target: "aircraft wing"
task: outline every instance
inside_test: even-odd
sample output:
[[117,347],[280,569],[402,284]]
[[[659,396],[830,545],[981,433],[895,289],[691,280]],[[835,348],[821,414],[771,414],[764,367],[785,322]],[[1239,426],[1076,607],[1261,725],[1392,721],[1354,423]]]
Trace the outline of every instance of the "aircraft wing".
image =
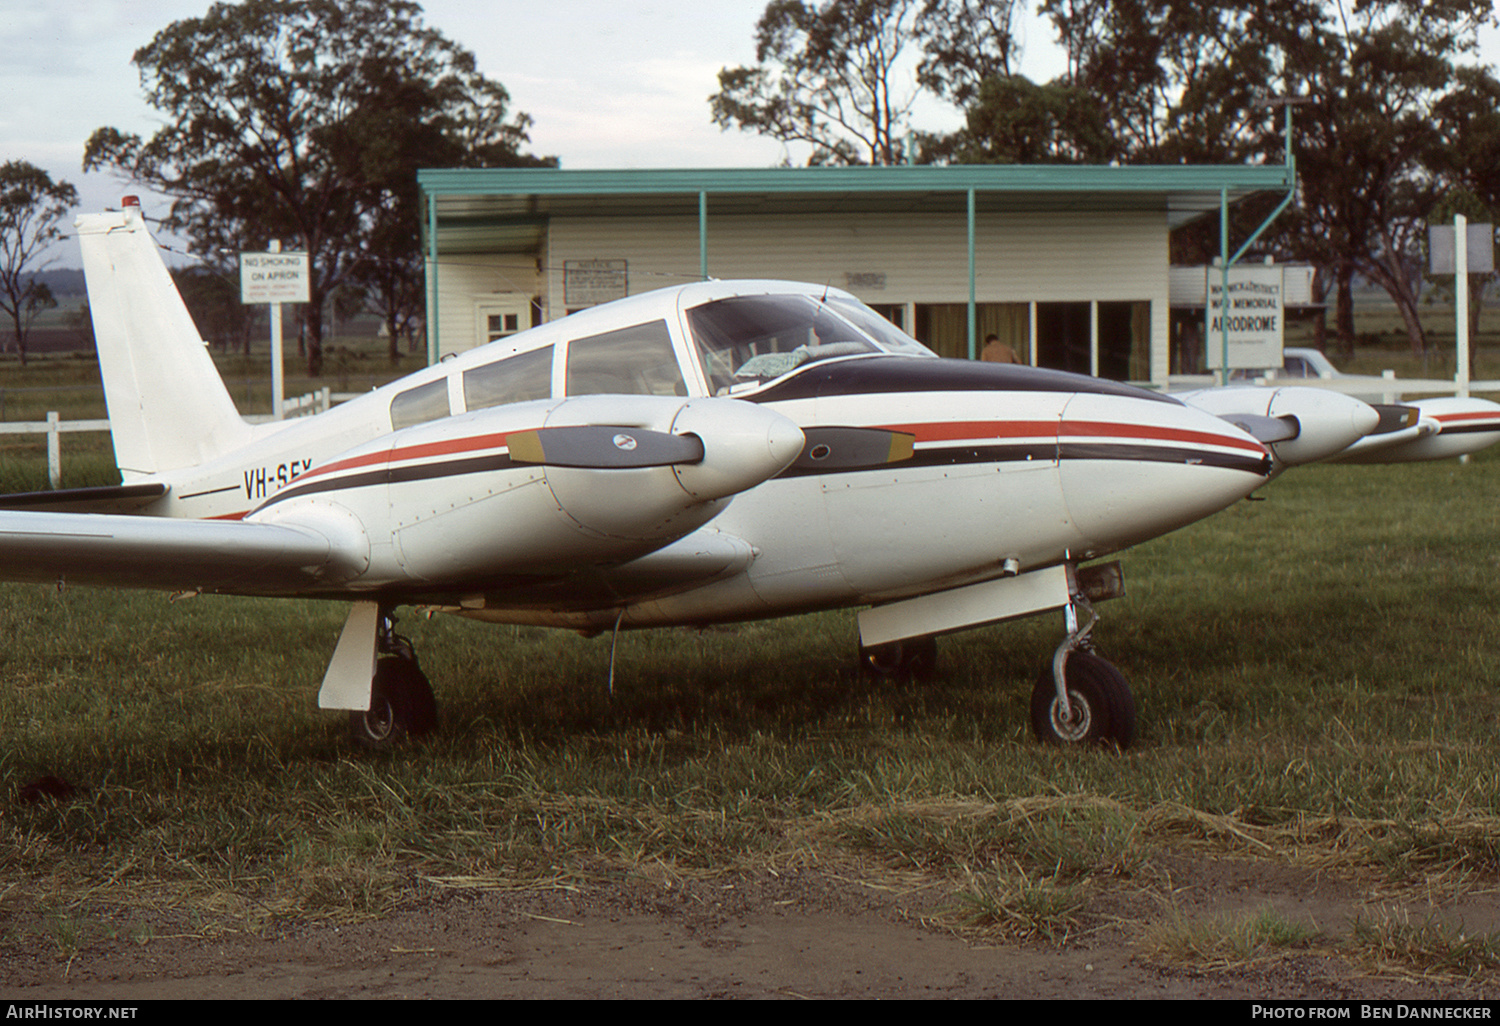
[[183,591],[225,591],[246,594],[283,594],[316,589],[349,553],[341,552],[331,539],[311,529],[285,525],[210,520],[206,521],[108,514],[0,511],[0,578],[19,581],[58,582]]

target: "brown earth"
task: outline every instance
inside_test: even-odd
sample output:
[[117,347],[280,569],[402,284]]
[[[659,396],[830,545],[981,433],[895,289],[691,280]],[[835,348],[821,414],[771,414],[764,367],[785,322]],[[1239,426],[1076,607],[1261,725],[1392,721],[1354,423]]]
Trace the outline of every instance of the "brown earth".
[[[1288,866],[1195,856],[1157,858],[1151,888],[1101,891],[1072,935],[1060,944],[1030,943],[958,929],[950,890],[917,882],[861,881],[824,869],[687,880],[661,875],[598,882],[573,888],[490,891],[432,889],[387,917],[354,923],[280,921],[255,932],[217,932],[188,910],[97,912],[71,956],[0,888],[0,998],[139,1001],[175,998],[870,998],[1492,1000],[1500,995],[1500,979],[1464,980],[1356,968],[1334,951],[1356,916],[1395,907],[1351,885]],[[1257,912],[1268,908],[1321,931],[1313,945],[1263,960],[1218,968],[1172,965],[1153,959],[1142,932],[1169,913],[1190,917]],[[1437,907],[1408,899],[1404,909],[1415,924],[1435,913],[1478,934],[1500,930],[1500,903],[1487,893]]]

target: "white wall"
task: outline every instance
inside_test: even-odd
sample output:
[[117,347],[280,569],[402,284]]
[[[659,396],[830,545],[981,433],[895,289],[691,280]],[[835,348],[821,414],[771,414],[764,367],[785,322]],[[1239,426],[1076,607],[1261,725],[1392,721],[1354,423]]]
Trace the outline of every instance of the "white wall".
[[[832,284],[877,304],[963,303],[968,301],[967,218],[962,214],[838,214],[715,216],[710,205],[708,221],[708,271],[713,278],[776,278]],[[1165,384],[1168,362],[1168,236],[1165,213],[1150,211],[1086,216],[1067,213],[981,214],[976,223],[977,298],[981,302],[1151,301],[1152,378]],[[626,260],[631,295],[699,278],[699,220],[691,217],[553,218],[548,230],[540,275],[523,257],[445,256],[439,269],[440,331],[445,349],[463,348],[458,332],[472,333],[472,305],[480,295],[532,289],[541,296],[544,321],[564,316],[564,263],[569,260]]]

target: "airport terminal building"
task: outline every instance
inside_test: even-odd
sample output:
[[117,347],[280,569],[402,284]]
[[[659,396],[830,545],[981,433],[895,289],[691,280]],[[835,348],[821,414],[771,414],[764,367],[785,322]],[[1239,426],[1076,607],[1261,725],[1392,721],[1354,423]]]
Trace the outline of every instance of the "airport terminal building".
[[1281,166],[967,166],[574,171],[558,169],[423,170],[418,175],[427,213],[428,358],[435,360],[612,299],[704,278],[775,278],[833,285],[852,293],[945,357],[976,357],[991,333],[1026,363],[1163,386],[1171,372],[1169,231],[1260,191],[1288,193],[1294,171]]

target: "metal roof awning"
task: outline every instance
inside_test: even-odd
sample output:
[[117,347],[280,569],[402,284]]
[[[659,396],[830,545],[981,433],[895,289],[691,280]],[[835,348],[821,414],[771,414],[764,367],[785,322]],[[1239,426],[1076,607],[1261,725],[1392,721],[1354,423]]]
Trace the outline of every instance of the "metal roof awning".
[[428,205],[429,248],[437,252],[528,252],[536,249],[550,217],[685,217],[866,212],[942,213],[1162,211],[1171,229],[1257,192],[1290,190],[1295,171],[1282,165],[1226,166],[961,165],[929,166],[659,170],[566,170],[553,168],[420,170],[417,179]]

